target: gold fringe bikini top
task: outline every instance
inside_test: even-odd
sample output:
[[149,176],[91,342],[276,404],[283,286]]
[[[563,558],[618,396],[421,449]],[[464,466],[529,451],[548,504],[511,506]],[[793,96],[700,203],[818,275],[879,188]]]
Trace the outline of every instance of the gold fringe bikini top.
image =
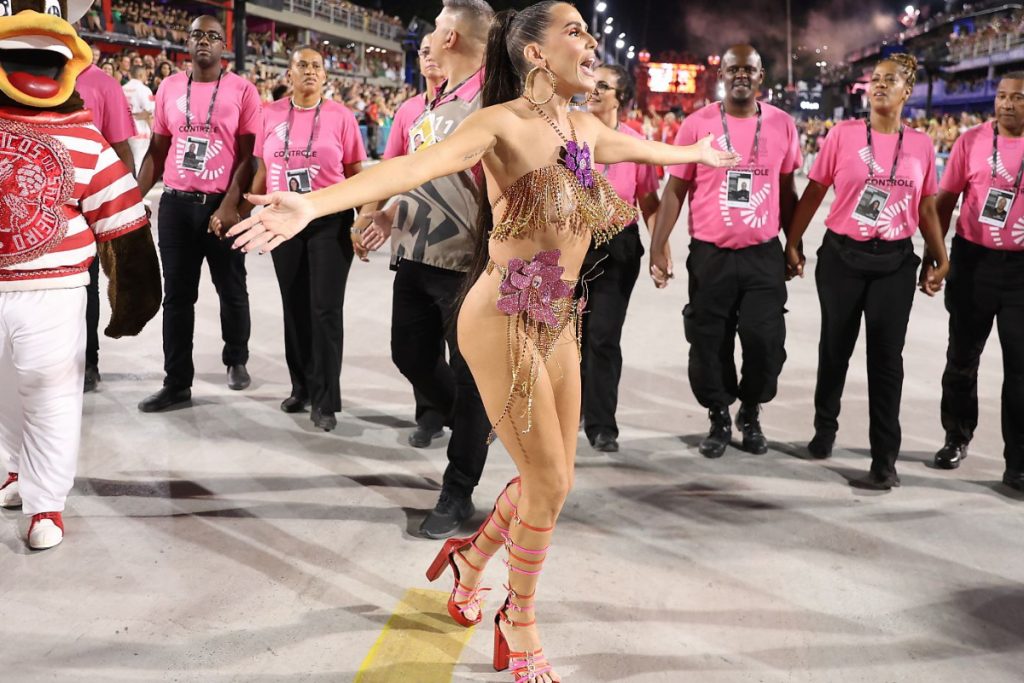
[[492,204],[492,210],[504,201],[505,207],[502,219],[494,225],[490,238],[500,241],[532,237],[535,232],[553,226],[558,230],[580,236],[590,232],[597,247],[608,242],[624,228],[637,220],[637,210],[621,199],[603,175],[594,173],[591,187],[587,188],[578,179],[576,173],[564,165],[557,163],[530,171],[513,182]]

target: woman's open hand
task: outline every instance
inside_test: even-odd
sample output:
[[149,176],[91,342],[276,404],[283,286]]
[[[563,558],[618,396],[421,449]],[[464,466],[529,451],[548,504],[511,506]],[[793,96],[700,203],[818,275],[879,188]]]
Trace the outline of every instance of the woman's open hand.
[[234,238],[233,248],[249,252],[257,250],[262,254],[271,251],[285,241],[299,233],[315,217],[313,205],[306,195],[289,192],[275,192],[267,195],[249,195],[245,198],[254,205],[266,205],[258,214],[236,224],[227,233],[227,237]]
[[741,161],[741,157],[734,152],[720,150],[716,150],[712,145],[714,138],[714,134],[709,134],[698,143],[700,152],[699,164],[700,163],[713,167],[734,167]]

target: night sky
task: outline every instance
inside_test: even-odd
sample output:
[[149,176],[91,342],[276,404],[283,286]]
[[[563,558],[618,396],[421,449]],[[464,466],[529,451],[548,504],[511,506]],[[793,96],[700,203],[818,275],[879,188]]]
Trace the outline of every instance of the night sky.
[[[624,30],[627,44],[634,44],[638,50],[646,46],[654,55],[666,49],[689,53],[702,60],[736,42],[752,42],[764,56],[771,81],[785,80],[785,0],[746,0],[740,3],[672,0],[606,0],[609,7],[605,14],[615,18],[613,37]],[[862,47],[896,31],[897,20],[909,0],[792,0],[794,50],[800,48],[795,66],[797,76],[814,72],[814,63],[821,60],[840,61],[847,52]],[[414,15],[432,19],[440,9],[441,0],[364,0],[368,5],[379,4],[384,10],[408,20]],[[913,3],[922,10],[922,18],[945,4],[940,0]],[[531,3],[512,0],[491,0],[495,9],[524,6]],[[586,20],[591,21],[593,0],[575,3]]]

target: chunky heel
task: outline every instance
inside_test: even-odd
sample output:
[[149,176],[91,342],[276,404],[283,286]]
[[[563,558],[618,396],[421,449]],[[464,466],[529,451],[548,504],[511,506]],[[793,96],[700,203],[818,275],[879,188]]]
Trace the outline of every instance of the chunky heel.
[[510,661],[510,650],[506,639],[502,633],[499,626],[500,616],[496,615],[494,629],[494,640],[493,663],[494,670],[500,672],[508,669]]
[[439,578],[450,561],[451,556],[461,548],[468,545],[471,539],[465,538],[463,539],[449,539],[445,542],[426,572],[426,577],[428,581],[433,582]]

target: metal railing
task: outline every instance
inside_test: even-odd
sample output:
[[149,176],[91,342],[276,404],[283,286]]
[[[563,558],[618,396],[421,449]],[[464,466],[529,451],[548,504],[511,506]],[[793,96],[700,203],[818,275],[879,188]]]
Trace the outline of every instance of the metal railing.
[[399,40],[404,30],[394,23],[373,15],[369,9],[353,8],[335,0],[281,0],[271,3],[266,3],[254,0],[254,4],[278,7],[284,11],[308,16],[352,29],[361,31],[390,40]]

